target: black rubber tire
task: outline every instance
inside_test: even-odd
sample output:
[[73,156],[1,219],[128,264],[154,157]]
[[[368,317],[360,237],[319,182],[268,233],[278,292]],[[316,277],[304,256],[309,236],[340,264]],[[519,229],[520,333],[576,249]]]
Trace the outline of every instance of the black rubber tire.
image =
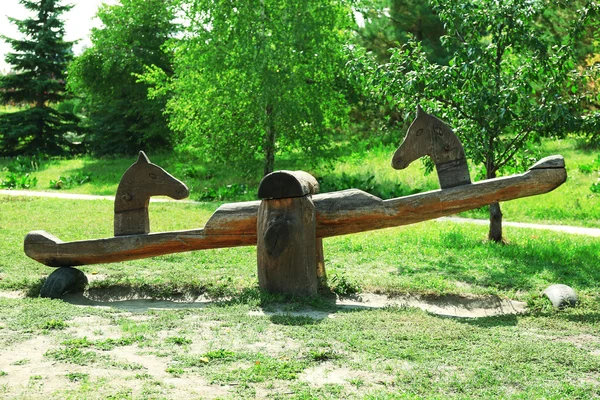
[[57,269],[48,276],[40,291],[40,297],[44,298],[57,299],[67,292],[83,292],[88,283],[87,278],[83,272],[77,269],[70,267],[62,267]]

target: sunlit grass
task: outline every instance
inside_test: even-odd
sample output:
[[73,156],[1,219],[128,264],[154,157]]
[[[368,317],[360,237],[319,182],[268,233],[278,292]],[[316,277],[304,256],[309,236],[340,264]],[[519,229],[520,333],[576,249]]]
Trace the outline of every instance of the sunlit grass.
[[[585,173],[580,170],[579,166],[591,164],[598,156],[599,152],[579,149],[575,140],[544,140],[540,148],[542,156],[561,154],[565,158],[568,174],[568,181],[551,193],[502,203],[504,218],[508,221],[534,222],[595,227],[600,227],[600,194],[592,193],[590,186],[600,178],[597,172]],[[422,164],[417,161],[405,170],[397,171],[389,166],[394,147],[377,147],[344,156],[331,163],[318,163],[304,156],[294,155],[284,156],[277,161],[276,169],[301,169],[307,171],[323,181],[323,190],[339,190],[353,188],[367,190],[384,198],[388,198],[439,188],[435,172],[426,176]],[[224,201],[242,201],[255,199],[260,178],[260,174],[248,175],[224,165],[207,165],[198,160],[182,160],[167,154],[149,154],[151,161],[162,166],[190,187],[190,199],[197,199],[207,193],[218,193]],[[61,189],[61,192],[107,195],[114,195],[121,177],[126,169],[135,161],[136,157],[122,158],[86,158],[44,160],[37,171],[30,173],[39,180],[35,190],[58,191],[50,188],[50,181],[69,176],[90,176],[91,181],[82,185]],[[488,219],[487,212],[485,208],[460,214],[464,216]],[[10,163],[11,159],[0,159],[0,171]],[[471,165],[472,169],[471,176],[476,177],[475,166]]]

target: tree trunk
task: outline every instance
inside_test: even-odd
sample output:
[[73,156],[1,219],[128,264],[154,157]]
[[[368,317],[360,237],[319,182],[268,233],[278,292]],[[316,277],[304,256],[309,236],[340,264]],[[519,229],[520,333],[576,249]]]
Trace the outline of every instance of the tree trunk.
[[275,130],[273,119],[273,109],[271,105],[267,105],[266,110],[267,117],[266,120],[266,134],[264,143],[265,155],[265,160],[263,176],[265,176],[274,171],[275,151],[275,139],[276,135]]
[[502,242],[503,238],[502,231],[502,214],[499,202],[496,202],[489,205],[490,224],[489,228],[488,239],[497,243]]
[[[502,226],[502,216],[501,208],[499,202],[494,202],[489,205],[489,218],[490,222],[488,235],[488,239],[497,243],[501,243],[503,241]],[[496,177],[496,171],[492,168],[488,168],[488,172],[486,175],[487,179],[492,179]]]

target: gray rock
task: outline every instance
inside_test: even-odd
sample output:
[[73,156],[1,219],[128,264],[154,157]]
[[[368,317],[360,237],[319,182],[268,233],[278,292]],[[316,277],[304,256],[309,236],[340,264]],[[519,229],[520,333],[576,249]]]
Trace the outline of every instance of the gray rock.
[[562,284],[554,284],[545,289],[543,293],[551,302],[555,308],[574,307],[577,303],[578,299],[576,294],[574,290],[570,287],[566,285]]

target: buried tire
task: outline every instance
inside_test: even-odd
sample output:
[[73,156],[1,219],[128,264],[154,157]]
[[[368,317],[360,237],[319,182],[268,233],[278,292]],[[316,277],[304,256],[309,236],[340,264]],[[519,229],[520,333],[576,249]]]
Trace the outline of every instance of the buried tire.
[[77,269],[69,267],[62,267],[57,269],[48,276],[40,291],[40,297],[54,299],[60,298],[67,292],[83,292],[88,282],[87,278],[83,272]]

